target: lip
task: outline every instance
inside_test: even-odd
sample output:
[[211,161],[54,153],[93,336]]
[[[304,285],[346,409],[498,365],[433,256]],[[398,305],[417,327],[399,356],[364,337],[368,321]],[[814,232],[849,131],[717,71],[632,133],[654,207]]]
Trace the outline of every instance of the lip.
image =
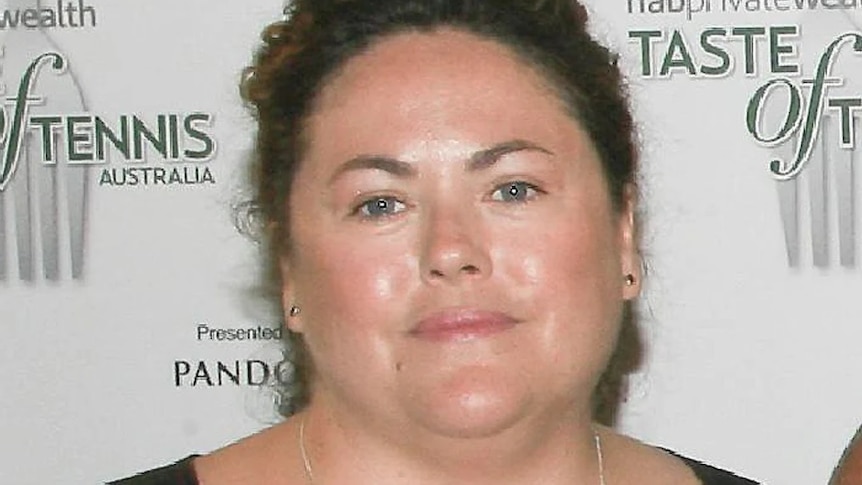
[[450,309],[433,313],[422,319],[410,331],[411,335],[423,340],[442,342],[471,340],[486,337],[506,331],[516,326],[520,321],[502,312],[473,309]]

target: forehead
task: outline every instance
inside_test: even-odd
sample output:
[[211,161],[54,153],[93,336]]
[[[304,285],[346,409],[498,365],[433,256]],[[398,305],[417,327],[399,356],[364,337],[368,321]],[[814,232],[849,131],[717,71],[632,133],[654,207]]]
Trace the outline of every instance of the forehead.
[[497,41],[452,28],[441,28],[427,32],[411,31],[389,35],[373,43],[370,48],[346,62],[330,82],[324,87],[321,98],[321,104],[338,101],[339,92],[349,89],[365,90],[390,83],[386,88],[391,89],[398,87],[405,91],[418,92],[431,92],[440,95],[452,91],[452,87],[467,88],[483,84],[484,78],[489,75],[503,81],[519,81],[533,83],[532,87],[544,90],[551,94],[543,78],[538,74],[530,63],[520,57],[509,47]]
[[423,120],[438,127],[441,123],[450,122],[454,125],[466,116],[491,116],[500,124],[508,117],[530,122],[533,117],[546,121],[576,122],[567,114],[568,110],[547,81],[531,63],[527,62],[507,46],[499,42],[454,29],[441,29],[430,32],[411,32],[395,34],[378,41],[366,51],[349,60],[322,89],[310,119],[312,127],[321,115],[335,115],[345,121],[359,116],[365,124],[372,121],[406,119],[415,129]]
[[448,170],[456,166],[447,162],[464,161],[475,153],[512,140],[524,140],[540,146],[565,160],[583,160],[588,163],[576,165],[601,172],[601,164],[594,145],[585,131],[539,72],[504,44],[455,29],[442,29],[429,32],[411,32],[395,34],[378,41],[365,51],[348,60],[322,89],[304,126],[304,148],[299,173],[317,180],[327,180],[343,161],[360,156],[386,156],[417,164],[420,170]]

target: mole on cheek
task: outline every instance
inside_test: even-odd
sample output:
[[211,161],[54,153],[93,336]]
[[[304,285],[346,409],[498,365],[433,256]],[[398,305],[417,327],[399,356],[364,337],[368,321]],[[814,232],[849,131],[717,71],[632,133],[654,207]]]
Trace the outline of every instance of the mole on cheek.
[[396,371],[401,371],[403,367],[403,363],[401,362],[397,362],[395,366]]

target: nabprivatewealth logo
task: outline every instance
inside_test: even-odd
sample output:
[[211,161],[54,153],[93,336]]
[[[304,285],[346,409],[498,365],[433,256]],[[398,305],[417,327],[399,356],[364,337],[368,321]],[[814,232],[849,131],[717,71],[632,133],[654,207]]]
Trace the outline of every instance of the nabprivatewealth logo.
[[765,14],[792,12],[841,10],[842,11],[855,11],[862,8],[859,0],[626,0],[628,14],[636,15],[682,15],[687,20],[712,13]]

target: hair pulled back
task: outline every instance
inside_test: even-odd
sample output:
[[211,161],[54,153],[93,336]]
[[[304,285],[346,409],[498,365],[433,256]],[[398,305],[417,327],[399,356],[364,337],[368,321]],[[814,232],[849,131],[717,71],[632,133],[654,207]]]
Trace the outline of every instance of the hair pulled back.
[[[241,86],[242,95],[252,108],[258,124],[252,179],[256,192],[250,207],[252,218],[264,224],[273,260],[269,266],[274,281],[279,282],[277,258],[290,250],[289,217],[289,196],[293,180],[309,140],[304,139],[305,122],[314,109],[321,91],[345,63],[382,39],[402,32],[428,32],[441,28],[457,29],[503,44],[541,74],[585,130],[598,151],[611,199],[618,210],[625,204],[627,187],[635,184],[637,161],[636,142],[624,84],[615,55],[593,39],[587,31],[588,12],[577,0],[296,0],[284,8],[284,19],[267,26],[262,35],[263,43],[256,54],[252,65],[246,69]],[[281,394],[280,412],[285,415],[291,414],[307,403],[307,382],[310,370],[299,335],[291,334],[290,351],[298,371]]]

